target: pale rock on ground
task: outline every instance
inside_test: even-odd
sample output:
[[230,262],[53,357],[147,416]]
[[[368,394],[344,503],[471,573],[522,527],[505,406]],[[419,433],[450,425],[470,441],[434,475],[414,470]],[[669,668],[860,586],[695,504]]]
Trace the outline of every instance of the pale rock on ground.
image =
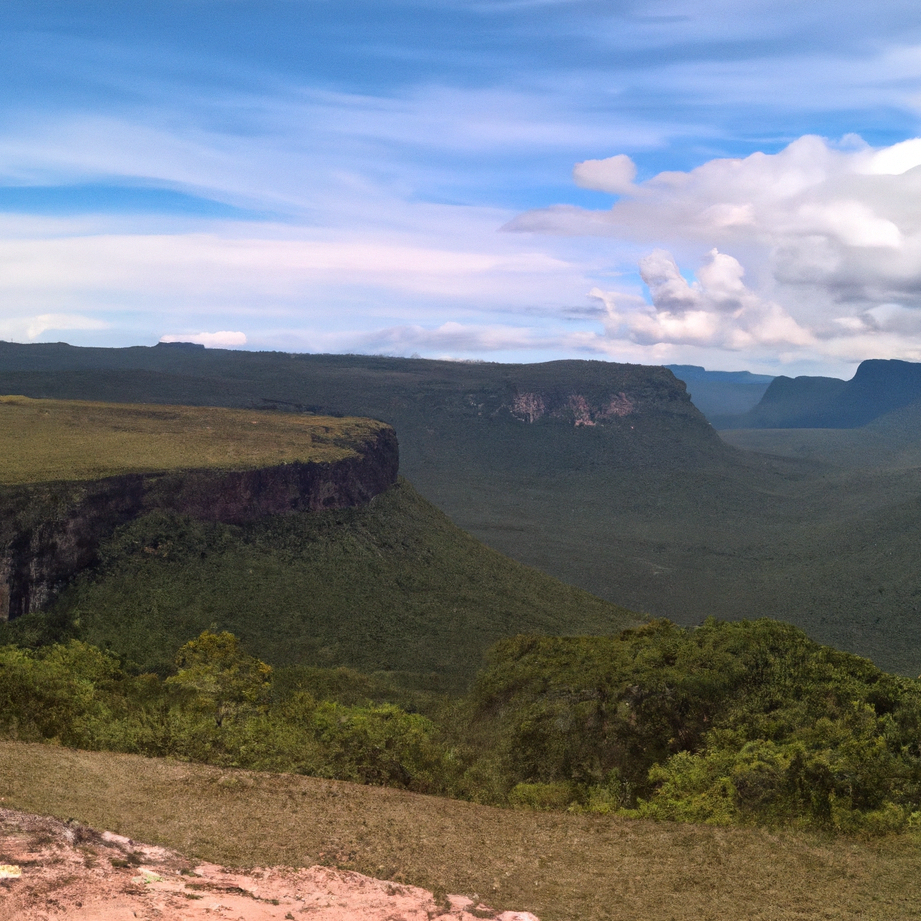
[[140,844],[122,836],[48,818],[0,808],[0,921],[254,921],[484,921],[540,921],[531,912],[495,912],[462,896],[451,896],[438,905],[430,891],[378,880],[357,873],[319,866],[303,869],[272,867],[245,872],[189,860],[165,848]]

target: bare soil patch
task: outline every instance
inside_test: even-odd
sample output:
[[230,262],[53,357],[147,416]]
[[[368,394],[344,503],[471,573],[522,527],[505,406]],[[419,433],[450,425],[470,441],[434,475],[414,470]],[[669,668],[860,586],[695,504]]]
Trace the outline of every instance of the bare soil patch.
[[100,832],[81,824],[0,808],[0,921],[49,921],[58,917],[78,921],[121,921],[164,918],[173,921],[238,921],[278,921],[308,917],[313,921],[480,921],[539,921],[528,912],[496,912],[463,896],[436,897],[424,889],[373,879],[362,874],[319,866],[299,869],[276,867],[235,870],[214,864],[191,861],[166,848],[142,844],[110,832]]

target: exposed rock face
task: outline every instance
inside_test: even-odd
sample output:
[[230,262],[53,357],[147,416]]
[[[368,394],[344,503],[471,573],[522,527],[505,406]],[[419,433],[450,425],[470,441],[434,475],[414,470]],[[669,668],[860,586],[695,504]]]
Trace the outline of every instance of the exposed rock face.
[[360,453],[335,463],[292,463],[269,468],[231,471],[203,470],[117,476],[90,482],[45,484],[4,488],[0,493],[0,620],[12,619],[41,608],[77,573],[94,563],[99,545],[116,527],[155,509],[173,511],[204,520],[238,524],[264,516],[349,507],[364,504],[396,482],[398,467],[398,445],[393,429],[383,426],[374,439],[355,448]]
[[440,921],[540,921],[528,911],[496,911],[465,896],[452,895],[437,900],[430,891],[323,866],[304,868],[275,867],[240,870],[191,860],[162,847],[141,844],[123,836],[53,819],[0,808],[0,850],[12,864],[0,864],[0,917],[5,921],[45,921],[50,917],[65,917],[75,921],[122,921],[126,918],[167,918],[178,921],[245,918],[249,921],[275,921],[307,916],[314,921]]

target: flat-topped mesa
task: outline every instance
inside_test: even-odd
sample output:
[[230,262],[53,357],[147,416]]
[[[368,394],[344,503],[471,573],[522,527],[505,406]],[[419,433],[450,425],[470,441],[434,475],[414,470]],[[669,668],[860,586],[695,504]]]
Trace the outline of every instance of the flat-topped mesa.
[[397,481],[398,447],[395,431],[387,424],[365,419],[323,417],[198,407],[136,406],[0,397],[0,439],[5,447],[0,463],[0,621],[41,609],[77,573],[95,562],[99,546],[118,526],[153,510],[171,511],[204,520],[239,524],[266,516],[364,505]]

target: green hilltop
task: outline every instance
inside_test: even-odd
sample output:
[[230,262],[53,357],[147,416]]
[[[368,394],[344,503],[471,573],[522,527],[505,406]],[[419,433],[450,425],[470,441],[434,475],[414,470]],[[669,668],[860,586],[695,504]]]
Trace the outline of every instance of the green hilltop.
[[0,486],[55,481],[82,481],[123,474],[210,468],[226,470],[270,466],[296,461],[326,464],[355,455],[355,447],[382,428],[381,423],[366,419],[324,417],[189,406],[126,405],[98,402],[25,398],[21,396],[0,396],[0,440],[4,446],[0,461]]
[[[327,464],[335,481],[337,463],[352,457],[385,426],[370,420],[223,408],[120,404],[7,397],[0,399],[0,434],[7,449],[0,463],[4,517],[11,520],[17,503],[29,506],[18,520],[36,552],[55,553],[55,545],[99,539],[98,552],[78,558],[86,563],[57,601],[4,626],[6,638],[33,644],[73,635],[117,654],[134,671],[170,672],[175,650],[207,628],[232,631],[257,655],[276,666],[344,667],[400,674],[404,682],[462,689],[480,666],[483,653],[496,640],[519,632],[610,633],[637,622],[639,616],[500,555],[465,533],[403,481],[367,502],[344,508],[288,514],[264,514],[247,521],[205,520],[181,506],[150,508],[138,503],[133,513],[119,513],[117,493],[81,500],[89,481],[126,474],[195,470],[221,472],[243,468],[273,467],[294,461]],[[36,516],[87,518],[87,500],[102,522],[78,533],[61,523],[52,537],[40,537],[50,525]],[[47,496],[34,488],[49,481],[74,484]],[[5,520],[3,538],[14,543],[25,539]],[[64,576],[51,564],[50,592]],[[151,487],[162,493],[179,488],[171,480]]]

